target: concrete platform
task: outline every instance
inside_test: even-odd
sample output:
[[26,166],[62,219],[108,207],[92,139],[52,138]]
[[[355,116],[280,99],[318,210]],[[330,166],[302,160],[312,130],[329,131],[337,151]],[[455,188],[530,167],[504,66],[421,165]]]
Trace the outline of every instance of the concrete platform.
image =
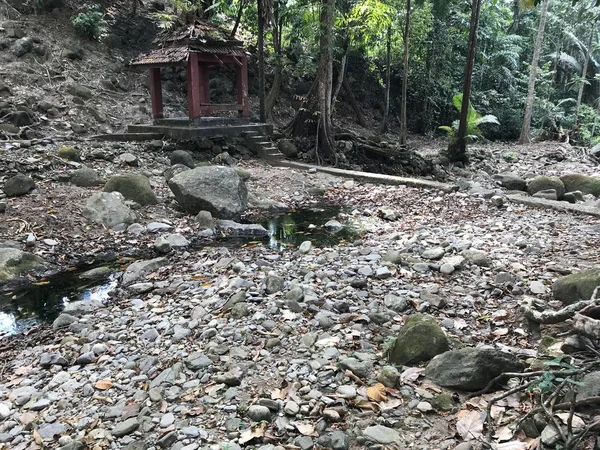
[[[174,119],[162,119],[167,121],[166,124],[130,125],[127,128],[128,133],[153,133],[162,134],[167,138],[178,140],[191,140],[205,137],[209,138],[214,136],[241,137],[248,131],[256,131],[265,135],[271,135],[273,130],[272,125],[259,123],[252,123],[248,122],[241,124],[237,123],[225,122],[203,123],[202,126],[191,125],[188,120],[185,126],[183,121],[178,122]],[[175,124],[182,124],[181,126]]]

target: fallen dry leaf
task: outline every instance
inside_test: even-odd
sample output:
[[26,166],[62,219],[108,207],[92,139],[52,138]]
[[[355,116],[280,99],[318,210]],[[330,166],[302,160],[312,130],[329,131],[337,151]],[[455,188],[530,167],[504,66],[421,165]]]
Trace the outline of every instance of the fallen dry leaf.
[[468,410],[462,410],[457,415],[457,421],[456,425],[457,431],[462,437],[465,440],[472,440],[480,438],[483,432],[483,422],[481,412]]
[[420,376],[424,374],[425,370],[425,368],[421,368],[411,367],[402,372],[400,379],[401,383],[408,382],[413,382],[417,380]]
[[315,434],[315,427],[311,423],[303,422],[295,422],[294,425],[299,432],[303,435],[308,436],[314,436]]
[[112,388],[113,386],[113,382],[109,379],[104,379],[99,381],[95,384],[95,388],[99,390],[107,390]]
[[245,430],[240,434],[239,443],[242,445],[249,442],[253,439],[263,437],[265,433],[266,427],[266,423],[262,423],[257,426],[252,428],[252,427]]
[[526,443],[516,440],[514,441],[506,442],[504,443],[491,445],[494,450],[527,450],[528,446]]
[[[586,425],[584,420],[580,417],[574,414],[573,416],[572,423],[573,428],[578,429],[584,428]],[[562,423],[566,425],[567,424],[570,413],[566,412],[564,413],[556,413],[555,416],[559,418]]]
[[403,404],[402,400],[401,400],[397,398],[393,398],[385,402],[380,403],[379,406],[383,412],[384,411],[394,409]]
[[493,436],[495,440],[496,439],[500,442],[505,441],[509,441],[507,440],[512,439],[514,433],[513,432],[508,426],[503,426],[497,430]]
[[387,401],[386,388],[382,383],[378,383],[373,386],[366,388],[366,394],[369,399],[378,402],[382,402]]
[[34,429],[33,434],[34,440],[37,444],[41,445],[43,444],[43,440],[41,436],[37,430],[38,429]]
[[15,370],[14,374],[18,376],[26,375],[30,373],[32,370],[32,366],[21,366]]

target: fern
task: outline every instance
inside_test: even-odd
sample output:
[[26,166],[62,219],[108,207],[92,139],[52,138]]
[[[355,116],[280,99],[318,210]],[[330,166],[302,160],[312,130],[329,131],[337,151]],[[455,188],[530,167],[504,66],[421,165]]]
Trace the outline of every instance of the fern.
[[[500,125],[500,124],[496,116],[487,114],[483,116],[476,111],[470,103],[469,105],[467,118],[466,141],[472,141],[483,138],[483,135],[480,129],[480,125],[491,124]],[[451,143],[455,141],[457,137],[460,122],[457,120],[452,123],[452,126],[440,126],[439,129],[447,132],[448,138]],[[459,113],[461,113],[463,96],[462,94],[457,94],[452,98],[452,103]]]

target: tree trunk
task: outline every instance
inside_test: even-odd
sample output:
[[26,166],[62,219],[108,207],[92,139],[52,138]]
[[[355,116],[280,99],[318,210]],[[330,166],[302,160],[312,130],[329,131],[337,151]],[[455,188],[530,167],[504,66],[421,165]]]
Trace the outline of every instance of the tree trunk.
[[332,103],[332,109],[335,109],[335,105],[337,101],[337,98],[342,87],[345,78],[345,74],[347,63],[347,59],[350,47],[350,39],[347,37],[345,37],[342,45],[343,53],[338,70],[335,86],[333,90]]
[[306,99],[288,128],[293,135],[300,136],[306,136],[308,130],[317,127],[318,145],[325,159],[336,165],[337,157],[334,144],[331,119],[331,105],[333,85],[332,75],[333,69],[333,33],[335,10],[335,0],[321,0],[320,33],[320,49],[315,84],[309,93]]
[[367,128],[367,123],[363,113],[359,105],[354,96],[347,78],[342,79],[342,87],[343,85],[345,95],[348,101],[355,112],[357,119],[359,123],[362,127]]
[[582,71],[582,77],[578,92],[577,100],[575,110],[575,117],[574,124],[573,128],[576,129],[578,127],[579,113],[582,101],[584,88],[586,83],[587,77],[588,66],[591,54],[591,48],[593,44],[594,36],[596,31],[595,26],[596,22],[595,21],[591,28],[589,41],[586,50],[585,55],[585,59]]
[[244,8],[246,5],[246,1],[248,0],[239,0],[240,2],[236,19],[234,26],[231,33],[231,38],[235,37],[236,34],[240,24]]
[[407,88],[408,78],[409,56],[410,23],[411,17],[411,0],[406,0],[406,12],[404,32],[404,44],[403,67],[402,94],[400,134],[400,145],[406,146],[407,142]]
[[257,0],[258,16],[258,37],[257,41],[258,49],[258,65],[259,87],[259,118],[260,122],[266,122],[265,95],[265,65],[264,42],[264,28],[265,22],[264,17],[263,0]]
[[448,157],[450,161],[468,163],[468,158],[466,152],[466,137],[468,114],[470,102],[470,98],[473,70],[476,51],[477,37],[477,32],[482,0],[473,0],[470,25],[469,43],[468,48],[467,61],[460,118],[459,129],[455,140],[451,142],[448,148]]
[[273,5],[272,28],[273,44],[275,56],[274,78],[272,86],[266,100],[266,116],[273,122],[273,117],[272,112],[279,95],[283,78],[282,69],[282,54],[281,50],[282,42],[281,30],[279,22],[279,4],[276,0]]
[[[391,76],[391,44],[392,28],[389,24],[387,32],[386,62],[386,82],[384,97],[384,115],[380,131],[384,133],[388,131],[388,126],[390,106],[390,98]],[[407,4],[410,5],[410,0],[407,0]]]
[[530,132],[532,115],[535,97],[535,84],[539,59],[542,47],[545,26],[547,15],[549,0],[543,0],[541,8],[540,18],[538,30],[535,44],[533,57],[531,66],[528,86],[528,90],[521,133],[519,140],[519,144],[525,144],[531,142]]

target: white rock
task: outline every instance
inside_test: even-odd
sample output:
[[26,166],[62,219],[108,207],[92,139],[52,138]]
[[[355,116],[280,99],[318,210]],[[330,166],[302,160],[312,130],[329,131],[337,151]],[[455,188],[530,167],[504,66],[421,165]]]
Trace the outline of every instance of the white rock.
[[534,294],[539,294],[539,295],[547,293],[547,289],[543,282],[537,280],[535,281],[530,282],[529,287],[530,291]]

